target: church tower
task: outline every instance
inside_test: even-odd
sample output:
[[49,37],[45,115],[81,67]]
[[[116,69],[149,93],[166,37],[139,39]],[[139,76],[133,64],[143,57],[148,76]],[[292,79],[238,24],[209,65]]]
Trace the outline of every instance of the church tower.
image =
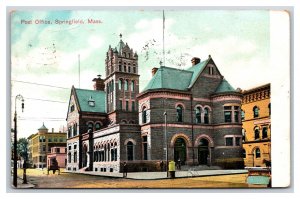
[[107,95],[106,96],[106,105],[108,116],[109,116],[110,124],[119,123],[123,123],[138,124],[138,105],[137,101],[136,96],[139,92],[139,86],[138,63],[138,57],[137,53],[130,49],[129,44],[122,42],[122,34],[120,34],[120,40],[117,46],[113,49],[110,45],[106,57],[105,63],[106,67],[106,71],[105,86]]

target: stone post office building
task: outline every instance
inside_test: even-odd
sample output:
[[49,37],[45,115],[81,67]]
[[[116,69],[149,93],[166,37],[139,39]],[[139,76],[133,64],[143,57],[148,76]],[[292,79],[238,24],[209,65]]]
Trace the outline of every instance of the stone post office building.
[[242,97],[241,93],[233,88],[223,77],[210,55],[205,61],[194,57],[190,68],[182,70],[165,66],[152,69],[152,78],[142,92],[139,91],[139,70],[138,55],[121,39],[117,46],[108,48],[105,61],[106,77],[102,80],[100,76],[94,79],[94,90],[79,89],[72,86],[67,117],[68,132],[67,149],[67,171],[122,172],[122,165],[126,160],[128,167],[128,171],[156,171],[161,169],[159,163],[172,160],[176,162],[180,159],[182,165],[200,165],[219,166],[224,169],[231,168],[240,168],[244,167],[242,152],[242,126],[240,114]]

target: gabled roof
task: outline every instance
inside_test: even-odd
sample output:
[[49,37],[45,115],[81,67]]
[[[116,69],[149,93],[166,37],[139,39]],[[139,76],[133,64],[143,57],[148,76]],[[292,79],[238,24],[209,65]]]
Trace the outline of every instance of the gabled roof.
[[157,71],[155,74],[144,89],[143,91],[157,89],[163,89],[161,88],[167,89],[186,90],[188,87],[193,74],[194,73],[190,71],[177,69],[163,66],[161,66]]
[[236,91],[224,78],[216,90],[215,93],[231,92],[236,92]]
[[[79,108],[81,111],[88,112],[93,112],[106,113],[106,94],[104,91],[94,90],[81,89],[75,88],[76,96],[76,97],[78,101]],[[88,102],[90,101],[94,101],[94,106],[93,106]]]
[[188,71],[192,71],[193,73],[193,75],[191,79],[189,87],[191,87],[196,80],[198,76],[203,70],[207,64],[209,62],[210,58],[208,59],[203,61],[187,69]]

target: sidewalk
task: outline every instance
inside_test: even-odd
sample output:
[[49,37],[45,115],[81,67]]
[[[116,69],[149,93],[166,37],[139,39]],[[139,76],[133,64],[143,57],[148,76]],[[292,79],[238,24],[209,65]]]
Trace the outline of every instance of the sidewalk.
[[[175,178],[179,178],[198,177],[211,176],[226,175],[239,174],[243,174],[249,172],[246,170],[204,170],[198,171],[191,170],[187,171],[176,171],[175,174]],[[133,173],[128,172],[127,175],[127,179],[132,179],[143,180],[143,179],[147,180],[162,179],[168,179],[171,177],[167,177],[167,172],[131,172]],[[69,172],[72,173],[77,173],[81,174],[97,176],[110,177],[119,178],[123,178],[123,173],[105,172],[84,171],[79,171],[75,172]]]
[[[27,184],[23,184],[23,179],[18,177],[17,180],[17,189],[24,189],[33,188],[36,186],[30,183],[28,181]],[[15,188],[12,184],[12,188],[14,189]],[[13,178],[12,176],[12,181],[10,182],[13,182]]]

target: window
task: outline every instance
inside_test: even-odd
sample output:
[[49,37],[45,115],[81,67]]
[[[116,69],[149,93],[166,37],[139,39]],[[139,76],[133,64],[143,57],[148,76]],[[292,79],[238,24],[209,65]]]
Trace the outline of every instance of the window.
[[211,65],[209,68],[209,75],[213,75],[213,67]]
[[204,110],[204,123],[207,124],[209,123],[209,110],[210,109],[206,108]]
[[122,72],[122,67],[123,66],[119,65],[119,71]]
[[262,132],[262,138],[264,139],[268,137],[267,133],[268,129],[267,127],[263,127]]
[[59,142],[63,142],[63,138],[59,138]]
[[123,104],[122,100],[119,100],[119,107],[121,111],[123,109],[122,102]]
[[92,97],[91,95],[88,101],[89,106],[94,107],[95,105],[95,101]]
[[261,157],[260,150],[258,147],[255,151],[255,156],[256,158],[260,158]]
[[131,110],[134,111],[135,111],[135,102],[133,101],[132,100],[131,105],[132,105]]
[[123,84],[123,80],[121,79],[119,79],[119,84],[118,82],[119,88],[119,90],[122,90]]
[[54,137],[54,142],[58,142],[58,141],[57,137]]
[[177,122],[183,122],[183,109],[181,105],[178,105],[176,109],[177,113]]
[[111,161],[115,161],[114,158],[115,158],[114,153],[114,149],[112,147],[110,151],[111,151]]
[[68,163],[71,163],[71,153],[69,151],[68,156]]
[[133,73],[136,73],[136,67],[133,67]]
[[147,142],[147,136],[142,136],[142,140],[143,154],[143,160],[147,160],[148,159],[148,155]]
[[254,131],[255,136],[254,134],[254,136],[255,140],[260,138],[260,137],[259,133],[260,135],[259,129],[257,126]]
[[68,137],[69,139],[72,135],[71,134],[71,127],[69,127],[68,130]]
[[114,90],[114,80],[112,80],[111,83],[111,92],[115,91]]
[[55,148],[55,152],[58,153],[60,153],[60,148]]
[[71,105],[70,110],[70,112],[73,112],[75,109],[74,105]]
[[101,126],[100,123],[96,123],[95,126],[95,130],[97,130],[95,131],[100,130]]
[[68,148],[69,152],[71,150],[71,146],[69,146]]
[[50,136],[48,139],[48,142],[52,142],[52,138]]
[[228,137],[226,138],[225,139],[226,144],[225,142],[226,146],[233,146],[233,137]]
[[128,90],[129,82],[128,80],[125,80],[124,90],[127,91]]
[[225,122],[231,122],[232,121],[231,118],[232,117],[231,114],[231,106],[224,106],[224,114]]
[[259,108],[256,106],[254,106],[253,109],[253,116],[254,118],[259,117]]
[[114,146],[115,147],[114,152],[115,150],[114,155],[115,156],[114,160],[117,161],[117,143],[115,143]]
[[239,122],[239,106],[234,106],[234,122],[237,122],[235,123]]
[[245,120],[245,114],[244,110],[241,110],[241,119],[244,120]]
[[73,135],[76,136],[77,134],[77,124],[74,124],[73,127]]
[[129,65],[128,67],[128,73],[132,72],[131,71],[131,67]]
[[271,115],[271,103],[269,103],[268,107],[269,111],[269,115]]
[[77,151],[75,151],[74,154],[74,163],[77,163]]
[[127,144],[127,160],[129,161],[133,160],[133,144],[130,140]]
[[126,108],[125,106],[127,112],[129,109],[129,101],[126,101]]
[[74,150],[78,149],[77,148],[77,145],[74,145]]
[[241,146],[241,138],[239,137],[235,137],[235,145],[237,146]]
[[46,150],[46,146],[44,144],[42,147],[42,151],[45,152]]
[[124,72],[127,72],[126,62],[125,64],[124,62]]
[[142,110],[142,123],[146,123],[147,121],[146,107],[145,106]]
[[133,79],[131,82],[131,91],[134,91],[134,88],[135,84],[134,86],[135,83]]
[[88,130],[93,131],[93,124],[94,123],[90,122],[88,124]]
[[200,107],[196,107],[196,116],[195,120],[196,118],[196,123],[201,123],[201,108]]

